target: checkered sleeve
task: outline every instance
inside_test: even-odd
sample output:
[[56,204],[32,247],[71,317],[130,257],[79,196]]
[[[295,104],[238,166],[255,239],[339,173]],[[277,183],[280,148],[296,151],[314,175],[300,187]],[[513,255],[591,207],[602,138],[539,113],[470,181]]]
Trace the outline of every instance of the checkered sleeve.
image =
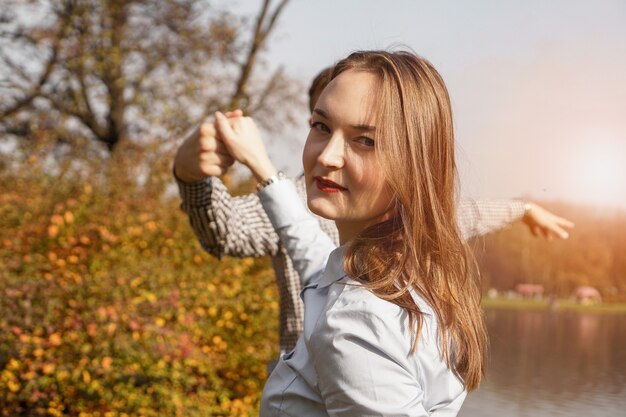
[[466,240],[502,229],[521,219],[524,214],[524,202],[520,200],[465,200],[460,202],[458,210],[458,221],[462,236]]
[[279,251],[279,237],[273,228],[256,194],[251,194],[239,197],[232,197],[222,182],[217,177],[211,177],[192,183],[185,183],[176,179],[182,201],[181,208],[189,217],[190,223],[203,248],[219,259],[224,255],[239,257],[274,255]]

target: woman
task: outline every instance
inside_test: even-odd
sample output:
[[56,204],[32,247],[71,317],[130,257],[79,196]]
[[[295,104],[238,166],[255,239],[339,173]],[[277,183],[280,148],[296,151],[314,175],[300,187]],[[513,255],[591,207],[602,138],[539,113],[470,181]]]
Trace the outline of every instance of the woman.
[[260,183],[259,197],[304,281],[305,329],[293,352],[284,355],[266,383],[261,403],[261,415],[320,416],[394,415],[399,416],[456,415],[467,392],[477,387],[483,374],[486,335],[480,307],[480,293],[472,259],[459,233],[455,213],[456,173],[451,108],[444,82],[430,63],[408,52],[358,51],[336,64],[331,81],[317,101],[303,155],[308,205],[311,212],[336,221],[342,245],[336,249],[299,201],[292,183],[280,179],[265,152],[253,122],[245,117],[230,123],[223,115],[217,114],[217,131],[233,158],[247,165]]

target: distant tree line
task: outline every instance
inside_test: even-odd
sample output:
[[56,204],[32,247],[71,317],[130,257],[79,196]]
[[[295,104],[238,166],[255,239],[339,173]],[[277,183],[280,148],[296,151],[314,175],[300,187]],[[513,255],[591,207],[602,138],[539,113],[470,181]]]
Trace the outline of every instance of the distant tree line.
[[541,204],[575,222],[576,226],[570,234],[570,239],[563,241],[559,240],[547,241],[533,237],[523,225],[517,225],[507,230],[493,234],[474,242],[475,250],[483,278],[484,289],[493,288],[501,291],[511,290],[519,283],[543,284],[545,290],[544,295],[569,298],[578,286],[591,286],[597,288],[605,301],[626,300],[626,231],[626,211],[602,209],[559,203],[546,203]]

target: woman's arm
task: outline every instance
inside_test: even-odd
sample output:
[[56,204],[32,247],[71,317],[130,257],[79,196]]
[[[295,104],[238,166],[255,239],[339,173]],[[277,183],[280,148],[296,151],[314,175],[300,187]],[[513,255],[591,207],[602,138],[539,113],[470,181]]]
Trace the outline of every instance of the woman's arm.
[[262,186],[258,194],[262,205],[279,237],[282,244],[286,249],[296,270],[300,276],[304,285],[318,272],[324,268],[328,255],[336,246],[320,227],[319,222],[310,214],[301,201],[293,182],[281,178],[268,156],[257,128],[252,119],[247,117],[242,117],[229,121],[220,113],[216,113],[216,128],[218,134],[233,158],[247,166]]
[[282,245],[286,248],[293,265],[301,278],[303,287],[319,272],[323,270],[325,266],[330,252],[337,247],[328,235],[322,231],[318,220],[312,216],[304,206],[292,181],[284,180],[279,180],[265,187],[258,193],[261,202],[274,228],[278,232]]

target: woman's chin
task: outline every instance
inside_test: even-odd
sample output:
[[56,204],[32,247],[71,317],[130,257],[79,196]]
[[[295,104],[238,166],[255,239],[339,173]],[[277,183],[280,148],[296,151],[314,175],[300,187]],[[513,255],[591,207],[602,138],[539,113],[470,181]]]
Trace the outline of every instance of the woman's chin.
[[336,208],[327,201],[323,199],[319,198],[308,198],[307,203],[309,210],[316,215],[320,217],[325,218],[329,220],[336,220],[337,216]]

